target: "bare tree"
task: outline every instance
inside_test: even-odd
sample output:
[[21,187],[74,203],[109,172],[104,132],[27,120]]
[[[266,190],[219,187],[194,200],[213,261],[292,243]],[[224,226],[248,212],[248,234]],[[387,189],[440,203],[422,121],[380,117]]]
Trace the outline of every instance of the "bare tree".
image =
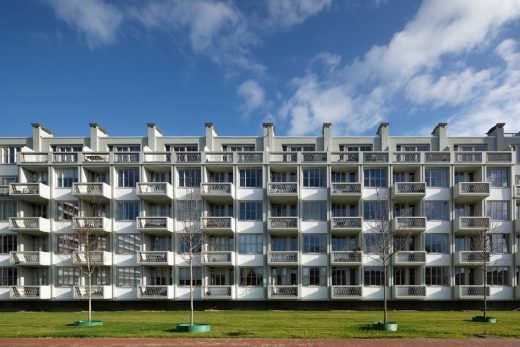
[[177,234],[181,250],[181,256],[189,266],[190,301],[190,325],[194,325],[194,306],[193,283],[193,266],[196,261],[201,259],[201,252],[203,244],[203,238],[201,230],[201,212],[202,200],[200,194],[200,189],[193,187],[186,187],[186,197],[179,209],[180,216],[183,223],[183,231]]
[[404,249],[410,238],[410,232],[397,224],[393,227],[389,217],[389,200],[387,192],[378,190],[377,194],[377,198],[373,212],[372,218],[368,222],[368,227],[364,235],[367,239],[366,245],[368,249],[363,251],[370,257],[377,260],[382,265],[383,271],[383,280],[384,324],[388,324],[388,306],[387,301],[388,273],[393,255]]

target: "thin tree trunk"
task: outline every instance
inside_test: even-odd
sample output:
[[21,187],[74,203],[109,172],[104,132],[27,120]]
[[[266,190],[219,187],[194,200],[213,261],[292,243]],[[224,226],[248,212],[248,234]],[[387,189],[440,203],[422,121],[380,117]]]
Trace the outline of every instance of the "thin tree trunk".
[[487,280],[486,276],[487,272],[487,268],[486,264],[484,264],[483,271],[483,277],[484,291],[483,295],[484,305],[484,313],[483,315],[485,319],[487,315],[487,297],[486,293],[487,289]]
[[193,261],[191,251],[190,249],[190,260],[191,258],[190,265],[190,311],[190,325],[193,325],[194,319],[194,313],[193,294]]
[[386,264],[384,264],[383,269],[383,287],[384,305],[384,324],[387,324],[387,318],[388,314],[387,307],[387,296],[386,292],[387,282],[387,268]]
[[88,321],[91,322],[92,320],[92,289],[91,291],[92,285],[92,274],[89,273],[88,276]]

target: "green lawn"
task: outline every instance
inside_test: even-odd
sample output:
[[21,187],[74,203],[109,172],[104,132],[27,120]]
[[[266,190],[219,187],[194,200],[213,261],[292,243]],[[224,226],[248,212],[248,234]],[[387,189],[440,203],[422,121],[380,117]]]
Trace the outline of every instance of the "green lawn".
[[471,322],[471,317],[480,313],[475,311],[455,312],[451,311],[435,312],[403,311],[389,312],[390,321],[399,322],[399,331],[394,333],[373,331],[367,328],[370,322],[382,320],[382,312],[336,311],[215,311],[195,312],[195,323],[211,323],[213,332],[200,334],[177,333],[173,331],[175,324],[187,322],[190,313],[177,311],[139,311],[95,312],[93,318],[104,320],[104,325],[100,327],[75,327],[67,325],[74,321],[86,318],[86,312],[14,312],[0,313],[0,337],[178,337],[234,337],[257,338],[357,338],[402,337],[462,338],[484,335],[515,338],[520,338],[520,312],[510,311],[491,312],[499,321],[495,324],[477,323]]

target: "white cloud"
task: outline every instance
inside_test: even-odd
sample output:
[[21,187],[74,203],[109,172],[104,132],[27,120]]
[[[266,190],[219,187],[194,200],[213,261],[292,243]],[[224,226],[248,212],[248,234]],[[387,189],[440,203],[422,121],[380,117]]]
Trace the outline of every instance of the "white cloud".
[[330,7],[332,0],[267,0],[267,7],[269,15],[268,21],[271,25],[287,28],[300,24],[310,17],[320,12],[324,9]]
[[123,20],[122,12],[117,8],[100,0],[46,0],[53,8],[57,17],[75,29],[84,36],[88,46],[92,49],[100,45],[113,43],[116,39],[117,33]]
[[265,93],[263,89],[256,81],[252,80],[247,80],[238,87],[237,91],[237,95],[242,98],[243,102],[240,108],[246,117],[252,112],[259,109],[263,108],[266,104]]

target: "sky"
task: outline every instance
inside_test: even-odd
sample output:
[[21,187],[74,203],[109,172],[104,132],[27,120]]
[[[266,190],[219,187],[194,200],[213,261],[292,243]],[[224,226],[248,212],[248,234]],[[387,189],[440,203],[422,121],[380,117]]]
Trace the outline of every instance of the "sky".
[[203,136],[205,121],[214,123],[220,136],[255,136],[262,133],[262,122],[275,122],[275,135],[320,135],[323,122],[331,122],[334,135],[374,135],[380,122],[390,122],[390,135],[429,135],[438,122],[448,122],[448,136],[482,135],[498,122],[506,123],[505,132],[520,132],[520,0],[405,0],[266,0],[262,1],[158,0],[145,1],[75,0],[0,0],[0,120],[0,136],[31,136],[31,123],[41,123],[54,132],[55,136],[88,136],[90,122],[100,123],[112,136],[146,136],[146,123],[156,123],[166,136]]

